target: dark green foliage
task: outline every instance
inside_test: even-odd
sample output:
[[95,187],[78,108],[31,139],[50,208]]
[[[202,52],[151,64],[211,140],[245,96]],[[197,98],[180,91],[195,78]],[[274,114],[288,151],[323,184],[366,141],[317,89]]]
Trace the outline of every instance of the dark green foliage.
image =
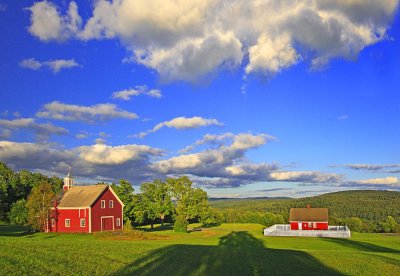
[[18,225],[26,225],[28,221],[28,210],[26,206],[26,200],[24,199],[20,199],[12,204],[11,209],[9,213],[9,219],[10,223]]
[[27,199],[28,196],[33,188],[41,183],[46,182],[50,184],[54,193],[58,195],[61,191],[63,183],[62,179],[54,176],[50,177],[45,176],[40,173],[36,173],[30,172],[26,170],[22,170],[18,173],[14,173],[6,164],[0,162],[0,221],[7,221],[9,218],[9,213],[11,209],[12,204],[17,201],[21,199]]
[[187,219],[183,216],[177,216],[174,223],[174,231],[177,232],[187,232],[187,227],[189,223],[188,223]]

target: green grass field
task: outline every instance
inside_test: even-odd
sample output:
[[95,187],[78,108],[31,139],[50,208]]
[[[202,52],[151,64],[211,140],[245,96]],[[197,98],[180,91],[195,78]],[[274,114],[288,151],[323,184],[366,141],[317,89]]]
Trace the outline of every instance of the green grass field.
[[[354,233],[350,240],[319,238],[280,237],[263,237],[262,226],[255,224],[224,224],[217,227],[197,229],[189,233],[175,233],[167,227],[163,229],[155,229],[148,240],[112,240],[89,234],[63,234],[29,233],[22,227],[0,225],[0,275],[27,274],[31,275],[56,274],[103,275],[122,275],[126,274],[143,275],[276,275],[288,274],[305,275],[400,275],[400,237],[377,234],[364,234]],[[156,235],[162,235],[159,240],[155,240]],[[148,233],[151,229],[145,229]]]

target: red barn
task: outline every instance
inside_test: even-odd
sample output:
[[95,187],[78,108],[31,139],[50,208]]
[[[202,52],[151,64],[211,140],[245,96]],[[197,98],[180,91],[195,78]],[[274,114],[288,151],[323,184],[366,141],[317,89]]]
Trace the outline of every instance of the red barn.
[[289,219],[290,223],[290,230],[328,230],[328,208],[311,208],[310,205],[307,205],[307,208],[290,208],[290,217]]
[[70,174],[64,180],[64,193],[59,203],[52,208],[48,226],[48,232],[82,232],[89,233],[98,231],[119,230],[123,229],[123,210],[124,204],[115,193],[109,185],[74,186],[73,179]]

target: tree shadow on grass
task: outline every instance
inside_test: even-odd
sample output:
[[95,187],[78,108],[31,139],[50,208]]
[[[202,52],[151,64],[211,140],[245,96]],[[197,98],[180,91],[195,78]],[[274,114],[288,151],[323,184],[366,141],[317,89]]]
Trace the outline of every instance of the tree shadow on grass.
[[338,272],[325,266],[314,257],[304,252],[293,250],[267,249],[263,245],[262,241],[254,237],[247,232],[242,231],[240,232],[233,232],[221,238],[218,246],[186,245],[174,245],[155,250],[117,271],[114,275],[154,275],[158,274],[165,275],[285,275],[289,274],[300,275],[341,275]]
[[0,225],[0,236],[20,237],[25,236],[32,235],[33,233],[29,227],[16,225]]
[[173,228],[173,224],[165,223],[167,224],[161,225],[155,225],[153,229],[151,228],[141,227],[137,227],[134,229],[146,232],[155,232],[167,230],[172,230]]
[[386,253],[400,253],[400,250],[398,250],[373,244],[369,243],[352,240],[346,239],[326,238],[323,240],[335,243],[340,245],[343,246],[355,249],[359,251]]

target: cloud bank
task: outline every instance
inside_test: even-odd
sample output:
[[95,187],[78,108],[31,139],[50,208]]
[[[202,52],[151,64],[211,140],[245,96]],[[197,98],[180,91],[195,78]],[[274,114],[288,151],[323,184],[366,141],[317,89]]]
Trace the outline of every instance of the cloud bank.
[[163,80],[168,81],[178,80],[193,81],[222,69],[236,69],[243,66],[245,74],[259,74],[271,76],[305,60],[314,68],[320,68],[334,58],[355,59],[364,48],[387,38],[387,32],[400,0],[359,0],[351,1],[333,0],[255,1],[235,0],[231,1],[213,0],[157,0],[151,1],[135,0],[94,1],[92,14],[84,23],[78,12],[78,5],[71,1],[67,11],[61,11],[50,1],[37,2],[30,7],[31,17],[30,34],[43,41],[74,39],[86,40],[101,39],[119,39],[131,54],[131,60],[157,71]]

